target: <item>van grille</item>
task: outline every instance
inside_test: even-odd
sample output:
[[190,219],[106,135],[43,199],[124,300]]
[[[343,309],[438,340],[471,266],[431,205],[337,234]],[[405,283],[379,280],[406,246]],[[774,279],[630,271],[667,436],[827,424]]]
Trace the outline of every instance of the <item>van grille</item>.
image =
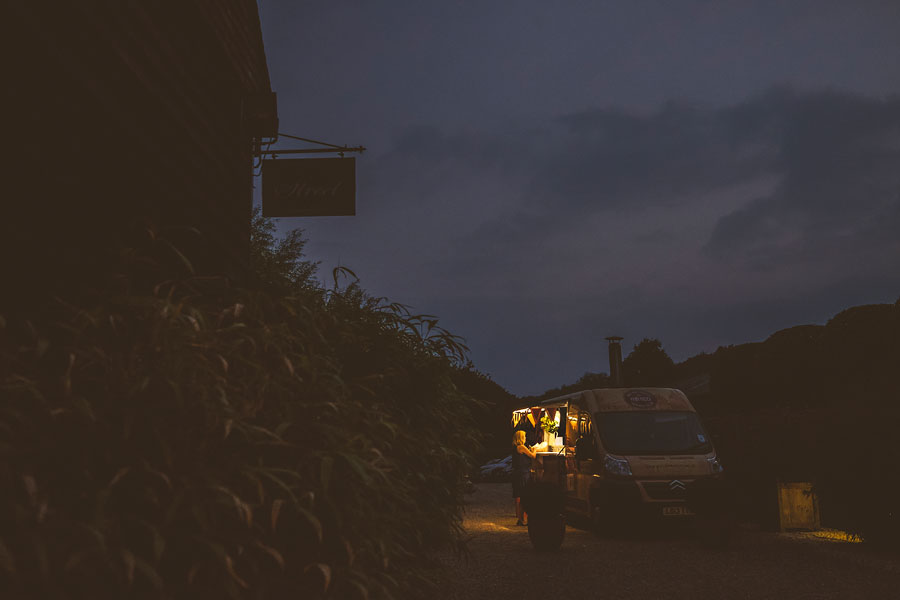
[[[686,489],[688,482],[682,482],[679,480],[666,481],[643,482],[642,485],[645,491],[650,498],[660,500],[684,500],[686,497]],[[675,484],[675,481],[678,481],[681,485]]]

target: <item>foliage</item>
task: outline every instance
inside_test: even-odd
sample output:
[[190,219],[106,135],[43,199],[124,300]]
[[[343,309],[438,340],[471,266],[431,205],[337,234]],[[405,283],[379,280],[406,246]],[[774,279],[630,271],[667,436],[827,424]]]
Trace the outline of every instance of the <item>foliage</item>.
[[[460,545],[463,484],[477,443],[469,424],[471,400],[456,389],[452,379],[465,348],[430,317],[410,314],[405,307],[368,296],[355,281],[325,290],[308,288],[308,276],[271,256],[269,283],[295,289],[292,295],[232,287],[224,280],[192,276],[187,268],[172,280],[169,267],[156,265],[106,293],[81,294],[78,302],[59,299],[30,317],[6,314],[0,324],[0,596],[20,598],[350,598],[383,597],[421,587],[422,562],[432,549]],[[161,281],[151,288],[128,281]]]
[[476,434],[481,438],[481,451],[478,456],[478,463],[482,464],[489,459],[509,455],[509,432],[511,411],[518,406],[516,397],[494,381],[486,374],[481,372],[469,361],[465,366],[455,369],[452,376],[454,383],[459,391],[477,401],[472,408]]
[[280,239],[276,236],[276,226],[272,220],[262,216],[260,207],[254,207],[251,219],[250,242],[250,265],[260,287],[274,294],[291,295],[301,291],[319,291],[320,287],[315,279],[319,263],[303,259],[303,250],[306,243],[302,236],[302,229],[293,229]]
[[727,477],[739,488],[740,516],[770,528],[777,527],[776,485],[777,481],[810,481],[815,483],[824,526],[842,529],[858,535],[869,543],[899,550],[900,528],[896,513],[897,499],[895,490],[900,489],[900,478],[895,467],[900,457],[900,451],[894,441],[896,423],[900,422],[900,411],[895,407],[853,409],[828,407],[824,408],[764,409],[753,413],[720,416],[706,419],[706,424],[714,436],[718,453],[726,469]]
[[895,465],[900,458],[895,440],[900,414],[896,411],[900,388],[896,367],[900,362],[900,303],[852,307],[839,313],[824,325],[803,325],[776,332],[763,342],[719,348],[707,365],[711,373],[711,394],[702,401],[709,427],[718,433],[717,444],[730,477],[742,487],[747,498],[760,498],[760,502],[745,507],[748,515],[771,521],[771,506],[762,515],[759,508],[769,505],[776,479],[816,482],[824,524],[854,532],[870,543],[897,549],[900,538],[896,493],[900,485]]
[[713,360],[713,355],[702,351],[701,353],[693,356],[681,362],[674,365],[673,376],[676,382],[692,378],[701,375],[707,375],[710,373]]
[[576,382],[547,390],[539,396],[522,398],[522,402],[535,402],[589,389],[594,389],[605,388],[610,386],[609,376],[605,373],[597,373],[589,372],[582,375]]
[[641,342],[635,345],[631,353],[624,359],[622,369],[626,386],[637,387],[637,386],[660,387],[671,385],[674,372],[674,363],[663,348],[661,342],[657,339],[644,338]]
[[544,431],[550,434],[556,434],[558,430],[558,425],[555,420],[551,419],[546,415],[541,417],[540,423],[541,427]]
[[848,398],[865,405],[893,404],[900,391],[900,380],[895,376],[896,365],[900,363],[900,306],[888,304],[852,307],[841,312],[824,325],[803,325],[776,332],[763,342],[719,348],[713,356],[711,390],[716,410],[720,413],[738,413],[765,407],[813,408],[846,403]]

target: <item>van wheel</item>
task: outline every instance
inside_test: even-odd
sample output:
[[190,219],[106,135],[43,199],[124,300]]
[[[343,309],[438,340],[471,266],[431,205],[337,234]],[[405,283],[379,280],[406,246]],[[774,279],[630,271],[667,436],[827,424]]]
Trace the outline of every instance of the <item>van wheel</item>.
[[539,551],[554,551],[560,548],[565,534],[565,521],[562,515],[552,515],[554,516],[529,517],[528,526],[528,534],[534,548]]
[[614,537],[622,532],[621,524],[608,516],[600,509],[596,507],[591,507],[590,518],[590,529],[593,534],[598,537]]
[[589,519],[590,525],[590,531],[597,537],[603,537],[607,533],[606,528],[606,523],[599,510],[593,507],[592,506]]

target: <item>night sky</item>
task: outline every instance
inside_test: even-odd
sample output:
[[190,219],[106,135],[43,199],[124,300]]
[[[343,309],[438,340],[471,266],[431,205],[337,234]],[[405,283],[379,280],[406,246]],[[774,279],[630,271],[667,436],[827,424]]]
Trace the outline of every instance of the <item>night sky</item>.
[[605,335],[622,335],[625,354],[644,337],[658,338],[675,361],[725,345],[761,340],[780,328],[822,322],[847,306],[896,301],[900,287],[900,1],[727,2],[544,2],[259,1],[263,35],[283,132],[338,144],[365,145],[369,150],[357,159],[357,216],[280,219],[279,229],[304,228],[309,258],[320,261],[323,280],[337,264],[354,269],[367,291],[439,317],[443,326],[466,339],[475,365],[515,394],[534,394],[608,368]]

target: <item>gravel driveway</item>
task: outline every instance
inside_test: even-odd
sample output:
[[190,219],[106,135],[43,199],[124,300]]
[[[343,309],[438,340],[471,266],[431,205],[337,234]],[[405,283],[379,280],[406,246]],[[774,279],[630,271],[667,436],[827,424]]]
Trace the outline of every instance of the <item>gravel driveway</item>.
[[513,599],[530,600],[649,599],[900,599],[900,557],[874,554],[861,544],[830,540],[811,534],[781,534],[740,529],[728,549],[714,550],[698,544],[687,530],[660,532],[638,538],[600,539],[587,532],[569,526],[561,549],[553,553],[537,553],[531,547],[526,528],[516,526],[509,484],[480,484],[468,501],[464,526],[471,536],[468,560],[444,556],[434,577],[441,591],[432,600]]

